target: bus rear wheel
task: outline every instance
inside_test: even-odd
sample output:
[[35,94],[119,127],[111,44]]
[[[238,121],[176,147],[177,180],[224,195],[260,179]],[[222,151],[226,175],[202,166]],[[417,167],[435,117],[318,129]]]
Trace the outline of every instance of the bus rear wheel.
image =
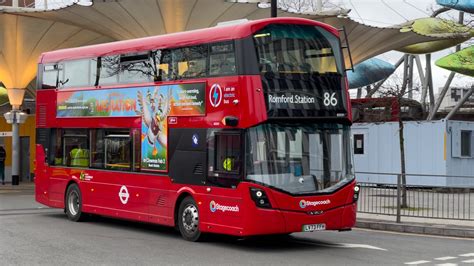
[[84,215],[82,212],[82,195],[80,190],[77,184],[72,184],[70,185],[69,185],[66,192],[65,201],[65,211],[67,215],[69,220],[76,222],[78,222],[84,220]]
[[199,212],[196,203],[192,197],[186,197],[180,204],[177,219],[178,227],[181,234],[184,239],[190,241],[194,241],[192,242],[198,241],[201,237],[201,233],[199,229]]

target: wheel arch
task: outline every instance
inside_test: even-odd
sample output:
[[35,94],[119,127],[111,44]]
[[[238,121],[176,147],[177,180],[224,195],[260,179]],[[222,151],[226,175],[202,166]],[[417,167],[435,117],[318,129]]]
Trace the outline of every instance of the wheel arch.
[[192,189],[188,188],[182,188],[182,189],[178,191],[178,195],[175,202],[173,211],[173,215],[174,223],[175,227],[177,227],[177,220],[178,215],[179,207],[181,203],[186,197],[190,197],[194,199],[195,199],[194,195],[195,193]]

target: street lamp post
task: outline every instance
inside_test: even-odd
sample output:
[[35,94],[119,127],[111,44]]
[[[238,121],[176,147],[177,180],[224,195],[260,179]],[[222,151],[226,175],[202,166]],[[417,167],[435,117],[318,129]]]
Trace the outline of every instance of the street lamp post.
[[271,0],[271,17],[277,17],[277,0]]
[[12,106],[12,110],[4,114],[7,123],[12,124],[12,185],[19,185],[20,175],[20,146],[19,125],[25,122],[27,116],[25,113],[21,112],[20,107],[23,101],[25,89],[21,89],[7,88],[7,91],[10,103]]

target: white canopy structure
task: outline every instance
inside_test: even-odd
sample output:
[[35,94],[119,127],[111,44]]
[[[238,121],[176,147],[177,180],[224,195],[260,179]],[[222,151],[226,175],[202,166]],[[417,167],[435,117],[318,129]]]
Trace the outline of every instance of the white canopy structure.
[[[0,56],[0,78],[7,87],[25,88],[34,77],[37,59],[41,52],[102,42],[135,38],[215,26],[219,22],[241,19],[259,19],[269,17],[270,9],[259,8],[257,4],[245,3],[241,1],[219,0],[109,0],[105,1],[95,1],[93,6],[87,7],[74,4],[57,10],[22,9],[0,6]],[[420,35],[414,32],[400,32],[400,27],[379,28],[365,25],[352,20],[346,16],[348,11],[343,10],[313,14],[297,14],[279,10],[277,15],[303,17],[320,21],[330,24],[337,28],[345,27],[351,49],[354,64],[382,53],[416,43],[439,40],[439,38]],[[346,53],[346,63],[350,62]]]

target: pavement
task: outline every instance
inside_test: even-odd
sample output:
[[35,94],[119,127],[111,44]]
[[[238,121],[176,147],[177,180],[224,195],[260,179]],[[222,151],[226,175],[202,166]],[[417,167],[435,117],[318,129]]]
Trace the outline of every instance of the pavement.
[[[356,228],[358,228],[397,232],[406,233],[421,234],[442,236],[468,238],[474,238],[474,221],[443,219],[420,218],[412,217],[407,217],[401,216],[401,223],[396,223],[396,217],[389,215],[383,215],[364,213],[359,212],[357,216]],[[1,185],[0,183],[0,194],[16,193],[27,194],[34,194],[34,183],[30,182],[24,182],[17,186],[12,186],[11,184]]]

